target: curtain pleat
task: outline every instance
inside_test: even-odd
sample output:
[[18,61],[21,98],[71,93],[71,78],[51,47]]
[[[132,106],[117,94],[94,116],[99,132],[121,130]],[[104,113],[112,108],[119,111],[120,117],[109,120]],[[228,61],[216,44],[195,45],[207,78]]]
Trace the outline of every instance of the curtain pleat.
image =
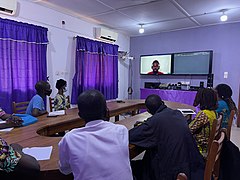
[[47,69],[46,60],[47,42],[48,44],[47,35],[47,28],[42,27],[29,24],[0,18],[0,85],[0,105],[3,109],[9,113],[12,113],[12,101],[20,102],[25,101],[29,101],[35,93],[35,85],[38,80],[47,80]]
[[76,72],[73,79],[73,84],[71,101],[73,104],[77,104],[77,98],[80,93],[86,90],[92,89],[96,89],[102,92],[106,99],[113,99],[117,98],[118,94],[118,46],[110,44],[92,40],[77,36],[76,54],[76,58],[75,67]]

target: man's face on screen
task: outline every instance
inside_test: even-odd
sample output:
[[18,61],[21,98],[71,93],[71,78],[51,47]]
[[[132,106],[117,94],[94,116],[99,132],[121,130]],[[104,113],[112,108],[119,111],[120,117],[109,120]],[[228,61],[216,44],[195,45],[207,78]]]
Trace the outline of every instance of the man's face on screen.
[[158,63],[153,63],[152,68],[153,72],[156,73],[158,72],[159,68],[160,68]]

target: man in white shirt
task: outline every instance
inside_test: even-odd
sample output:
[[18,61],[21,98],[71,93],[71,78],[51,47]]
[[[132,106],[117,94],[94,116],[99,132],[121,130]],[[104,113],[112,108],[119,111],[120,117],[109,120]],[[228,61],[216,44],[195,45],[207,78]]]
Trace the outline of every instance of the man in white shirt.
[[128,130],[124,126],[105,121],[107,110],[106,101],[103,95],[98,90],[88,90],[79,95],[78,100],[79,115],[86,123],[85,127],[73,129],[63,137],[59,144],[59,159],[60,157],[59,165],[60,171],[64,174],[69,174],[72,172],[75,180],[133,180],[132,175],[129,158],[128,137]]

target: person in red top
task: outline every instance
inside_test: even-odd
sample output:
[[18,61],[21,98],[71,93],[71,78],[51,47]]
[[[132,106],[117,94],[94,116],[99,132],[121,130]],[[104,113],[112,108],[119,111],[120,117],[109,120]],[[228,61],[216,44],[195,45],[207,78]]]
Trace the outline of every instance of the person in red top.
[[153,71],[149,72],[147,73],[153,75],[157,75],[164,74],[164,73],[159,71],[160,67],[160,64],[158,60],[154,60],[152,64],[152,68],[151,66],[152,70]]

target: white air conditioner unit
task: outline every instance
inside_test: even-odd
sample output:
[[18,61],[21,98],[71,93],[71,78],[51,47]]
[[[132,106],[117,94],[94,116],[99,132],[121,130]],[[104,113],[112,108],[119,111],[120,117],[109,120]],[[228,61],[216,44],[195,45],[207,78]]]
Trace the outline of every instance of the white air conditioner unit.
[[0,0],[0,13],[10,15],[15,15],[17,8],[17,0]]
[[98,39],[105,41],[111,42],[115,42],[117,39],[118,35],[119,34],[115,32],[104,28],[95,28],[95,37]]

